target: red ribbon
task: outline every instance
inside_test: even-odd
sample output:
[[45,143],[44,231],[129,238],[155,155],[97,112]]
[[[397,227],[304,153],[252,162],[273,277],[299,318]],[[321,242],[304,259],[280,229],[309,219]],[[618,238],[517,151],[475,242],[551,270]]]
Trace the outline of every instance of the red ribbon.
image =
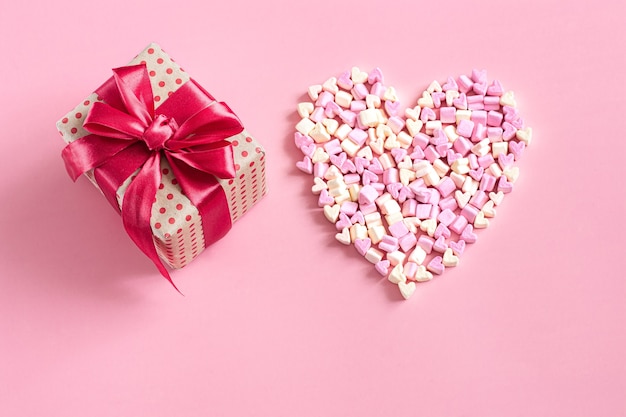
[[155,110],[147,67],[143,64],[113,69],[114,75],[95,92],[104,102],[95,102],[84,121],[84,128],[91,133],[67,145],[62,152],[67,171],[73,180],[93,168],[95,179],[110,203],[119,211],[116,192],[125,180],[139,168],[138,173],[125,191],[121,211],[124,227],[134,242],[155,264],[163,276],[174,285],[167,270],[157,255],[150,224],[151,210],[161,179],[160,161],[162,156],[166,158],[184,193],[200,212],[206,246],[223,237],[232,226],[226,196],[216,178],[234,178],[235,172],[232,145],[225,139],[241,132],[244,128],[238,118],[225,103],[218,102],[192,79],[184,84]]

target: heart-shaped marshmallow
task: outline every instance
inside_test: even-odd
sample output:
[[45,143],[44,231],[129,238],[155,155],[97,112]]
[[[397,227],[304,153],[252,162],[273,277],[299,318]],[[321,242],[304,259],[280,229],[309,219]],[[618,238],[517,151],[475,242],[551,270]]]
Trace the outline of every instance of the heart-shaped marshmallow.
[[515,165],[532,140],[532,129],[523,124],[513,92],[504,90],[500,81],[488,82],[485,71],[473,70],[470,76],[450,77],[444,82],[433,81],[419,96],[416,106],[401,109],[395,88],[385,86],[382,71],[377,68],[368,73],[354,67],[339,76],[308,88],[309,101],[296,105],[301,121],[297,123],[294,141],[304,156],[296,164],[299,169],[314,176],[312,192],[319,195],[318,202],[326,218],[335,225],[335,238],[344,245],[353,244],[360,255],[373,264],[378,272],[396,285],[405,299],[414,294],[416,282],[424,282],[444,273],[447,267],[457,266],[467,244],[475,243],[478,237],[474,230],[487,228],[495,214],[495,209],[512,190],[520,171]]

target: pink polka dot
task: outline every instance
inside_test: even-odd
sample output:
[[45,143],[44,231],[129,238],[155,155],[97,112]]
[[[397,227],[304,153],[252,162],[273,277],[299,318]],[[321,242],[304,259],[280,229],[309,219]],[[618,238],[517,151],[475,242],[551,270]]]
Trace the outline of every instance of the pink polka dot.
[[256,147],[255,149],[256,153],[261,153],[261,148],[260,147]]
[[248,156],[248,152],[244,150],[244,151],[241,152],[241,156],[245,158],[246,157]]
[[153,77],[157,74],[156,73],[154,70],[151,70],[149,73],[150,76]]
[[176,84],[180,84],[178,85],[182,84],[182,79],[178,78],[175,80]]
[[72,129],[70,130],[72,134],[76,134],[77,132],[77,128],[73,127],[74,128],[70,128]]
[[228,182],[228,186],[229,185],[233,184],[234,180],[232,179],[231,178]]
[[169,224],[173,224],[175,223],[175,219],[172,217],[171,216],[168,220]]
[[173,71],[172,68],[167,68],[166,71],[167,74],[172,74]]
[[66,117],[62,119],[62,123],[66,124],[68,122],[68,118]]
[[75,115],[76,118],[78,119],[82,118],[82,114],[81,112],[77,112]]
[[83,104],[86,106],[87,106],[91,103],[90,102],[89,100],[85,100]]
[[148,54],[154,54],[155,51],[154,48],[150,48],[147,50]]
[[168,239],[172,236],[168,233],[165,233],[164,236],[165,239]]
[[159,184],[159,189],[163,189],[164,188],[164,184],[162,183]]
[[186,221],[190,221],[192,218],[192,216],[191,215],[187,215],[185,218]]
[[252,138],[250,137],[246,137],[246,142],[250,143],[251,141],[252,143]]
[[165,82],[163,81],[161,81],[157,84],[161,87],[164,87],[165,86]]
[[169,173],[169,169],[165,168],[161,170],[163,171],[161,172],[165,175],[168,175]]
[[235,169],[238,170],[240,169],[240,165],[239,164],[235,164]]
[[174,179],[173,178],[171,182],[173,185],[177,185],[178,184],[178,180],[175,178]]
[[165,207],[161,207],[159,210],[160,213],[163,214],[166,212],[166,208]]
[[157,222],[157,224],[156,222],[154,226],[156,229],[160,229],[161,227],[161,223]]
[[255,163],[253,162],[255,161],[251,161],[249,165],[251,167],[253,167]]
[[162,58],[158,58],[156,62],[158,63],[156,64],[163,64],[164,60]]
[[239,142],[236,140],[235,140],[231,142],[233,147],[234,145],[235,147],[239,145]]
[[183,209],[183,205],[179,203],[179,204],[176,205],[176,209],[178,210],[182,210]]
[[157,96],[154,97],[154,101],[157,102],[159,102],[161,99],[161,97],[157,95]]
[[145,65],[147,64],[145,60],[142,60],[140,63],[140,64]]
[[168,195],[167,193],[167,198],[168,200],[172,200],[174,196],[172,195],[174,194],[169,193]]

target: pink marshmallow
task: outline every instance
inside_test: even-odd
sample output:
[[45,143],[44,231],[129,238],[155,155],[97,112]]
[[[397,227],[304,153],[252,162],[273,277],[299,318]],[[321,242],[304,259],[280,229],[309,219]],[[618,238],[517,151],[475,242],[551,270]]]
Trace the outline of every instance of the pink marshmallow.
[[499,102],[500,98],[498,97],[489,96],[485,96],[483,102],[484,106],[484,110],[488,111],[495,110],[499,110],[500,106]]
[[388,168],[390,169],[386,169],[383,173],[383,183],[386,185],[393,183],[398,183],[399,181],[399,171],[395,168]]
[[469,202],[471,205],[479,209],[483,209],[481,208],[486,204],[489,199],[489,197],[487,193],[481,190],[478,190],[472,197]]
[[434,239],[438,239],[441,237],[445,238],[449,238],[451,235],[451,233],[447,226],[446,226],[442,223],[440,223],[437,227],[433,235]]
[[322,112],[325,106],[329,103],[334,101],[334,97],[332,93],[325,91],[323,91],[318,97],[315,103],[315,106],[322,108]]
[[412,249],[412,248],[416,246],[417,241],[417,237],[413,234],[409,233],[399,238],[399,245],[400,247],[405,253]]
[[386,88],[381,82],[377,82],[371,86],[371,94],[375,95],[381,98],[383,98],[383,96],[386,90]]
[[485,125],[487,125],[487,112],[483,110],[477,110],[472,112],[470,120],[477,124],[479,123]]
[[362,213],[364,215],[370,214],[378,211],[378,209],[375,203],[371,203],[369,204],[359,204],[359,209]]
[[488,126],[494,127],[498,127],[502,124],[503,118],[503,114],[497,111],[492,110],[488,112],[487,123]]
[[408,262],[404,265],[403,270],[403,272],[406,277],[410,279],[414,278],[418,268],[417,264],[413,262]]
[[439,205],[440,209],[444,211],[449,210],[449,211],[453,211],[457,209],[458,208],[458,204],[454,196],[449,196],[444,199],[440,200]]
[[367,109],[367,106],[365,101],[361,100],[352,100],[350,104],[350,110],[356,113],[357,113],[366,109]]
[[369,93],[369,92],[367,88],[364,84],[356,84],[352,90],[351,91],[352,94],[355,99],[360,100],[364,100]]
[[382,239],[378,244],[378,248],[388,253],[396,251],[399,249],[398,239],[395,237],[388,235],[384,235]]
[[460,213],[463,216],[467,219],[469,223],[473,223],[479,211],[477,208],[470,204],[466,204],[462,209]]
[[352,216],[357,212],[358,206],[357,202],[347,201],[342,204],[341,205],[340,212],[345,214],[349,216]]
[[446,226],[448,226],[453,222],[456,217],[455,213],[450,209],[447,208],[440,212],[440,213],[437,218],[441,225],[442,224]]
[[417,201],[413,199],[408,199],[403,203],[401,212],[404,218],[405,217],[415,217],[417,205]]
[[437,256],[433,258],[432,258],[430,262],[428,263],[427,268],[429,271],[437,275],[441,275],[444,271],[445,267],[442,262],[442,258],[441,256]]
[[432,163],[437,159],[441,157],[433,145],[428,145],[424,151],[425,158],[430,162]]
[[388,227],[389,232],[396,238],[400,238],[410,232],[404,223],[405,222],[399,221],[394,223]]
[[454,107],[441,107],[440,110],[440,119],[442,123],[451,124],[456,123],[456,108]]
[[496,178],[489,174],[484,173],[482,177],[479,185],[479,189],[485,192],[493,191],[494,188],[496,183]]
[[467,138],[461,136],[454,141],[453,146],[454,150],[463,156],[467,155],[470,151],[473,145],[472,144]]
[[348,139],[352,140],[355,144],[359,145],[363,145],[368,138],[368,133],[365,131],[357,128],[350,131],[348,135]]
[[417,242],[417,246],[421,247],[427,254],[431,253],[434,242],[434,239],[429,236],[425,235],[420,235]]
[[425,133],[420,132],[414,136],[413,139],[412,146],[417,148],[418,147],[423,150],[427,147],[430,141],[430,136],[425,134]]
[[452,180],[448,177],[444,177],[436,186],[437,190],[438,190],[442,197],[446,197],[453,193],[456,189],[456,186]]
[[481,167],[485,169],[495,162],[495,161],[491,153],[490,153],[478,158],[478,163]]
[[464,216],[458,215],[452,223],[448,226],[450,230],[458,234],[461,234],[464,229],[467,225],[468,224],[468,220]]
[[474,125],[476,124],[470,120],[469,120],[464,119],[460,120],[457,126],[457,134],[466,138],[470,138],[474,129]]
[[364,205],[368,205],[374,203],[379,196],[378,192],[370,185],[366,185],[361,188],[359,193],[358,200],[359,204]]
[[473,83],[470,79],[470,78],[465,75],[461,75],[458,80],[457,83],[458,83],[459,91],[463,93],[467,93],[471,88],[473,84]]
[[416,217],[421,220],[430,218],[431,208],[432,210],[432,205],[430,204],[418,204],[416,208],[416,212],[415,217]]
[[433,245],[433,251],[441,253],[444,253],[448,246],[446,242],[446,240],[444,236],[440,236],[440,237],[436,239],[435,243]]

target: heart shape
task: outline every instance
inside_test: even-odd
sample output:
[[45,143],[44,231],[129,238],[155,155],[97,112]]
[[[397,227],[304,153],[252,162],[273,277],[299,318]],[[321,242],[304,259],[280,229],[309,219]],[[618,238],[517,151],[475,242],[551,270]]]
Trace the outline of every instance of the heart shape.
[[476,229],[486,229],[506,194],[511,192],[519,175],[519,168],[515,165],[532,139],[532,128],[526,127],[519,114],[513,91],[505,91],[499,81],[488,82],[486,71],[473,70],[470,76],[448,77],[444,83],[433,81],[419,97],[416,106],[402,109],[394,88],[385,86],[382,71],[377,68],[368,73],[356,67],[307,90],[311,102],[300,102],[296,108],[301,117],[293,140],[304,156],[296,164],[299,169],[314,176],[313,193],[319,194],[318,203],[327,219],[335,225],[335,238],[344,245],[353,244],[360,255],[375,265],[376,270],[399,288],[400,294],[407,300],[415,291],[415,283],[427,281],[458,265],[467,245],[477,242]]

